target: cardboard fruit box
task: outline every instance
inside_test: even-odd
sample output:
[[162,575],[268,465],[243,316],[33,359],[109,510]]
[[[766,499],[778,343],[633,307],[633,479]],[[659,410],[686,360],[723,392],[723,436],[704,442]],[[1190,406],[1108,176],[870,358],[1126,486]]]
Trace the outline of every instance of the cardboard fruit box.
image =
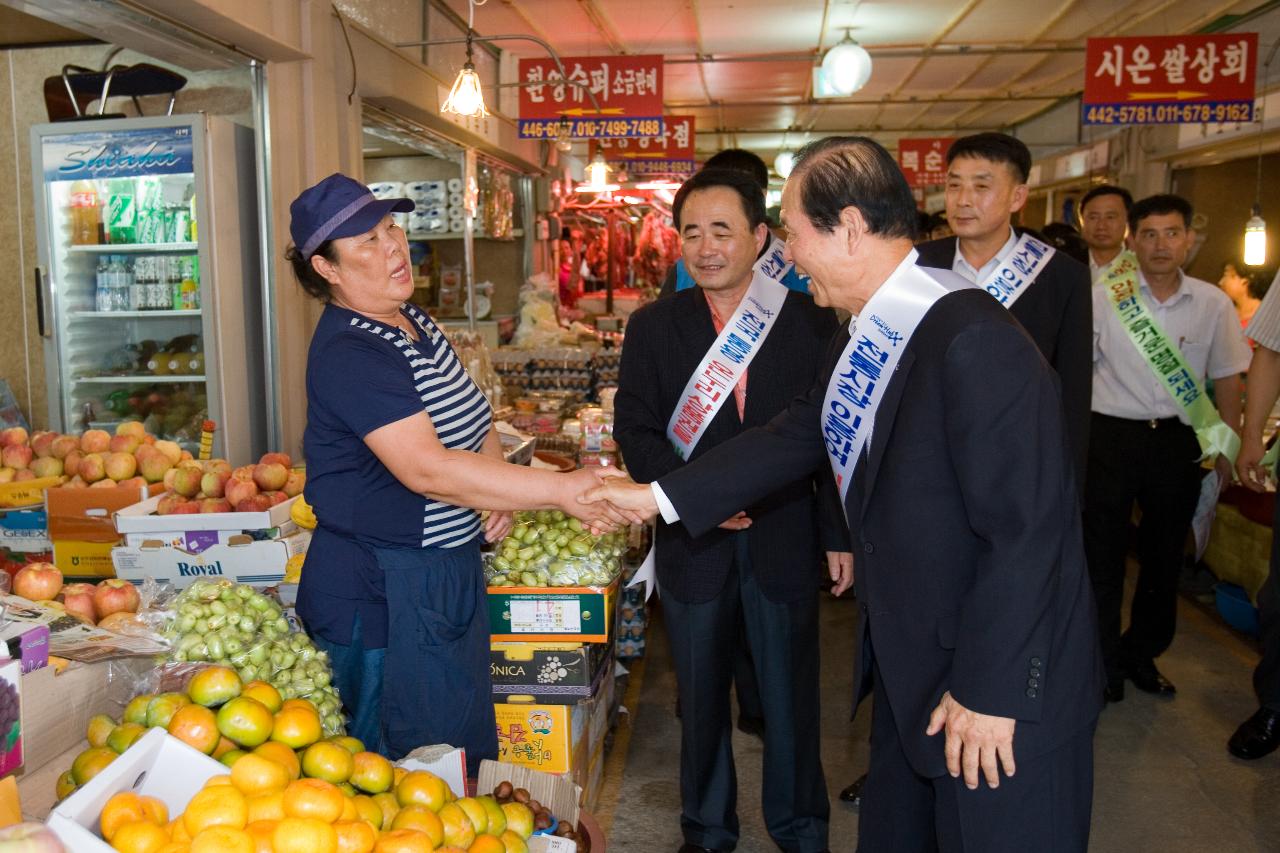
[[165,802],[171,817],[180,814],[209,778],[227,773],[225,766],[166,733],[162,728],[150,730],[115,760],[67,798],[52,811],[47,823],[69,851],[77,853],[112,853],[112,847],[101,838],[99,816],[104,805],[116,793],[132,790],[142,795],[155,797]]
[[498,643],[491,643],[490,668],[495,703],[510,701],[509,696],[531,696],[536,701],[552,704],[571,704],[592,697],[597,691],[601,676],[612,661],[612,646],[600,643],[572,643],[532,642]]
[[148,499],[119,509],[115,514],[115,527],[118,532],[136,542],[132,535],[138,534],[164,541],[180,534],[188,534],[193,531],[233,531],[237,533],[283,527],[291,523],[290,511],[298,498],[294,497],[261,512],[196,513],[161,515],[155,514],[162,496],[156,495]]
[[[588,737],[592,707],[589,701],[573,705],[533,704],[518,703],[495,704],[495,715],[498,733],[498,754],[500,762],[519,765],[544,772],[559,775],[573,772],[575,760]],[[584,752],[589,757],[589,749]]]
[[97,489],[93,488],[68,489],[64,488],[51,488],[46,491],[45,498],[49,536],[54,542],[67,541],[116,543],[120,535],[114,519],[115,513],[134,505],[154,499],[158,502],[158,495],[164,491],[163,484],[153,484],[144,489],[121,487]]
[[488,587],[488,599],[491,636],[494,642],[550,641],[604,643],[609,641],[620,581],[616,578],[608,587]]
[[273,586],[283,580],[289,559],[297,554],[305,553],[311,538],[310,531],[302,530],[288,537],[266,541],[254,540],[246,535],[232,536],[227,544],[214,545],[196,553],[167,545],[159,540],[148,541],[138,547],[122,546],[112,549],[111,556],[116,576],[140,586],[149,576],[158,582],[169,582],[177,589],[183,589],[200,577],[223,578],[257,587]]

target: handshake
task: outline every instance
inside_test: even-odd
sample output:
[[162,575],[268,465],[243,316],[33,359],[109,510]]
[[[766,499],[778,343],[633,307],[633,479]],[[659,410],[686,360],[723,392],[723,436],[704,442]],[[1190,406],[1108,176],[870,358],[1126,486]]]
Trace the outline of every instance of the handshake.
[[614,468],[588,468],[561,475],[565,482],[558,508],[586,524],[594,534],[598,535],[632,523],[642,523],[658,515],[658,506],[648,485],[634,483],[626,474]]

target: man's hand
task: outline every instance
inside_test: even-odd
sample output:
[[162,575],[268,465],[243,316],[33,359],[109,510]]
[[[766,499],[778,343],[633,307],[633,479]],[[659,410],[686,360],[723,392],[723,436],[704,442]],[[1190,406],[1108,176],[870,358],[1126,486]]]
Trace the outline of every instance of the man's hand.
[[629,519],[639,523],[652,518],[658,514],[659,509],[651,487],[646,484],[637,484],[626,478],[613,477],[602,482],[578,497],[578,504],[593,505],[599,502],[608,502],[620,513],[625,513]]
[[839,597],[852,586],[854,579],[853,555],[849,552],[836,552],[828,551],[826,554],[829,572],[833,585],[830,591],[834,596]]
[[1266,481],[1270,472],[1260,463],[1265,452],[1260,436],[1249,435],[1242,438],[1242,444],[1236,462],[1236,471],[1240,481],[1246,488],[1256,492],[1264,491]]
[[1223,493],[1232,482],[1233,476],[1233,470],[1231,462],[1225,455],[1219,455],[1215,462],[1215,470],[1219,477],[1219,496]]
[[938,705],[931,714],[926,734],[932,736],[945,729],[944,753],[948,769],[953,778],[963,774],[966,786],[971,790],[977,788],[980,768],[991,789],[999,787],[999,772],[997,760],[1002,765],[1006,776],[1013,777],[1015,770],[1013,743],[1016,719],[984,715],[968,710],[955,701],[949,692],[944,693]]
[[499,541],[506,537],[513,525],[513,513],[509,511],[494,511],[489,513],[484,525],[484,533],[486,542],[491,543]]
[[747,516],[745,511],[740,511],[732,517],[719,525],[719,528],[732,531],[740,531],[749,528],[753,521]]
[[600,499],[588,500],[583,497],[602,489],[610,482],[630,483],[629,478],[616,468],[606,467],[585,468],[561,475],[566,485],[559,504],[561,510],[577,518],[589,527],[593,534],[599,535],[630,524],[643,522],[644,518],[638,513],[622,510],[607,500]]

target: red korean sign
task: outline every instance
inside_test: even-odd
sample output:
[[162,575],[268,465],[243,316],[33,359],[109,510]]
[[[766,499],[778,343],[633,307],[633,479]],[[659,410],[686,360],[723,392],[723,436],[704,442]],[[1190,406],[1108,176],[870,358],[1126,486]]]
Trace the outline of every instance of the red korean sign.
[[562,61],[564,73],[551,58],[521,59],[518,66],[519,86],[519,131],[522,138],[556,138],[561,120],[570,119],[572,136],[578,138],[627,137],[652,137],[662,135],[663,95],[663,57],[659,55],[628,56],[564,57]]
[[632,176],[680,174],[690,174],[696,169],[695,156],[695,117],[691,115],[668,115],[664,117],[665,131],[662,137],[645,138],[592,139],[589,143],[588,159],[592,159],[600,152],[610,164],[624,169]]
[[1252,122],[1255,94],[1258,33],[1230,33],[1226,34],[1089,38],[1086,45],[1082,110],[1084,124],[1138,124]]
[[911,187],[922,187],[946,183],[946,155],[951,145],[955,141],[955,137],[937,137],[935,138],[901,138],[898,142],[898,164]]

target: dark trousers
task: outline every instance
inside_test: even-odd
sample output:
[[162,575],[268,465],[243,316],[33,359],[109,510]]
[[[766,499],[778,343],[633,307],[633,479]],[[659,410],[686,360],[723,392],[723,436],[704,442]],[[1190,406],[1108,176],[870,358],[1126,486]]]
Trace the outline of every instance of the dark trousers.
[[[1168,649],[1175,633],[1177,584],[1187,535],[1198,498],[1203,473],[1197,461],[1201,452],[1193,430],[1175,419],[1158,420],[1154,428],[1149,422],[1115,418],[1094,413],[1091,424],[1083,519],[1085,550],[1099,614],[1102,651],[1108,679],[1113,683],[1121,681],[1125,662],[1148,663]],[[1121,616],[1130,521],[1135,500],[1142,514],[1138,532],[1139,575],[1133,599],[1128,631],[1121,637]]]
[[663,596],[664,619],[672,651],[681,705],[681,825],[686,842],[719,850],[732,850],[738,841],[737,788],[731,739],[730,684],[739,643],[738,622],[741,613],[754,665],[765,723],[763,769],[763,817],[771,837],[783,851],[815,853],[828,847],[829,804],[820,758],[819,657],[816,595],[791,603],[772,602],[761,591],[752,572],[745,534],[739,534],[735,564],[719,597],[702,604],[681,603],[669,594]]
[[1277,500],[1273,520],[1273,535],[1270,560],[1270,571],[1257,596],[1260,626],[1260,641],[1262,656],[1254,672],[1253,683],[1261,705],[1273,711],[1280,711],[1280,582],[1280,538],[1274,531],[1280,530],[1280,500]]
[[[968,789],[962,777],[927,778],[914,772],[906,757],[877,667],[874,672],[876,685],[873,699],[870,766],[860,808],[857,853],[1083,853],[1088,849],[1093,783],[1092,725],[1051,751],[1031,758],[1019,756],[1016,730],[1014,738],[1016,773],[1012,778],[1002,775],[999,787],[992,790],[981,776],[977,790]],[[936,735],[938,751],[943,751],[945,734]]]
[[316,634],[312,639],[315,645],[329,655],[335,685],[343,702],[343,709],[347,719],[347,733],[357,738],[371,751],[385,752],[386,747],[382,739],[382,693],[386,648],[365,649],[360,616],[358,612],[354,620],[351,643],[347,645],[333,643]]
[[466,749],[468,775],[475,776],[481,759],[497,759],[498,745],[489,666],[490,635],[486,590],[477,543],[450,549],[374,549],[384,575],[388,614],[388,644],[385,657],[382,696],[383,726],[387,756],[395,761],[420,745],[449,744]]

